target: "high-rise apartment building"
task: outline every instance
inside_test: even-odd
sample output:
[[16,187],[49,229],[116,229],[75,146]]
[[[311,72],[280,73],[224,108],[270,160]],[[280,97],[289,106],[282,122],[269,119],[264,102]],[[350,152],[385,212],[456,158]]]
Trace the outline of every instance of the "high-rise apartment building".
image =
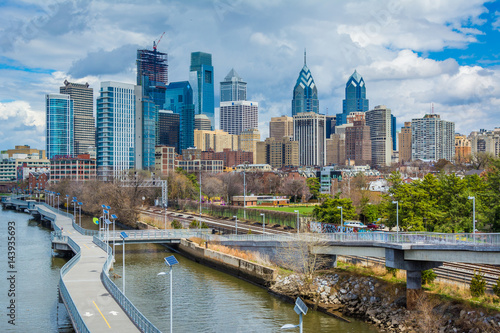
[[470,161],[471,149],[471,142],[467,137],[467,136],[459,134],[455,134],[455,161],[459,163],[465,163]]
[[211,123],[209,118],[204,114],[195,114],[194,127],[197,130],[211,131]]
[[371,162],[372,166],[380,167],[391,165],[392,151],[393,146],[392,139],[392,125],[391,110],[384,105],[380,105],[371,110],[370,110],[365,113],[366,121],[366,125],[370,127],[371,153]]
[[435,114],[427,114],[422,118],[412,119],[411,123],[412,141],[412,160],[432,160],[437,161],[440,159],[445,159],[449,161],[453,160],[455,156],[455,125],[453,122],[441,120],[439,115]]
[[113,82],[101,82],[100,96],[97,99],[97,137],[96,141],[97,155],[97,171],[100,178],[105,180],[109,180],[123,176],[124,171],[134,168],[135,164],[135,121],[136,99],[136,92],[140,91],[134,85],[125,83]]
[[271,137],[262,142],[257,142],[257,158],[256,162],[259,164],[268,164],[277,169],[287,166],[299,166],[299,143],[296,141],[290,141],[290,137],[284,137],[280,140]]
[[293,137],[293,118],[286,116],[279,117],[272,117],[269,123],[269,136],[276,140],[281,141],[283,137]]
[[239,101],[245,101],[247,98],[247,93],[246,89],[247,83],[243,81],[243,80],[233,68],[231,70],[220,84],[220,102]]
[[311,112],[310,112],[296,114],[293,118],[294,124],[294,141],[299,141],[299,157],[301,166],[323,166],[325,161],[326,140],[325,133],[325,124],[326,120],[324,115]]
[[46,94],[46,146],[47,158],[50,159],[58,155],[61,156],[70,156],[74,155],[74,133],[73,129],[74,119],[74,103],[70,96],[65,94]]
[[191,57],[190,74],[189,81],[193,90],[193,102],[195,106],[195,114],[203,114],[207,115],[211,122],[212,130],[215,123],[214,104],[214,70],[212,64],[212,54],[201,52],[192,52]]
[[180,131],[179,138],[179,151],[194,146],[194,132],[195,110],[195,106],[193,102],[193,90],[189,81],[182,81],[180,82],[173,82],[168,85],[165,92],[165,102],[164,106],[165,110],[170,110],[179,115],[180,124],[179,131]]
[[411,143],[412,137],[411,126],[411,122],[405,122],[403,128],[402,126],[401,131],[399,134],[399,159],[400,163],[408,162],[411,161],[412,149]]
[[358,121],[354,121],[353,126],[347,127],[345,129],[345,158],[348,165],[363,165],[372,164],[372,144],[370,138],[370,127],[365,124],[365,120]]
[[314,80],[310,71],[306,64],[306,55],[304,51],[304,65],[300,73],[293,91],[292,108],[292,117],[300,113],[308,112],[319,113],[319,103],[317,89]]
[[238,135],[245,130],[258,128],[258,103],[250,101],[233,101],[229,102],[220,102],[220,125],[222,130],[230,134]]
[[345,135],[342,138],[340,134],[331,134],[330,138],[326,138],[326,160],[325,165],[344,165],[346,160]]
[[496,128],[489,131],[482,129],[478,132],[471,132],[469,137],[471,144],[471,154],[486,153],[496,157],[500,156],[500,128]]
[[239,149],[243,151],[248,151],[253,153],[254,158],[255,160],[256,152],[256,145],[260,140],[260,133],[258,129],[256,128],[251,128],[244,130],[240,133],[239,138]]
[[221,130],[210,131],[198,130],[194,130],[194,146],[198,148],[201,151],[205,151],[212,150],[216,152],[222,152],[227,149],[234,151],[239,149],[239,139],[237,135],[232,135],[225,132]]
[[337,126],[341,125],[346,123],[346,117],[352,112],[365,112],[369,110],[369,102],[366,98],[366,88],[364,80],[360,74],[355,71],[349,78],[346,84],[345,93],[345,98],[343,101],[343,112],[336,115],[336,122]]
[[[175,148],[175,152],[180,152],[179,146],[180,138],[179,140],[180,132],[179,134],[180,124],[180,114],[175,113],[170,110],[159,110],[158,133],[158,141],[157,145],[161,145],[173,147]],[[158,164],[156,160],[155,165]],[[154,151],[157,151],[156,147]]]
[[60,87],[60,93],[63,94],[69,95],[73,101],[73,109],[74,117],[73,121],[74,143],[74,154],[82,154],[86,152],[89,147],[95,147],[95,119],[93,115],[93,89],[89,87],[89,83],[82,84],[69,82],[65,79],[64,86]]

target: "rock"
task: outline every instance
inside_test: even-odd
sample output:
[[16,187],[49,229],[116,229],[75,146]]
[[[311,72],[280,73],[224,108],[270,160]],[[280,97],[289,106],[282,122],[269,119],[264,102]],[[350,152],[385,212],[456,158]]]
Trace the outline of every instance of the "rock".
[[340,289],[340,293],[342,294],[346,294],[347,292],[348,291],[344,289]]
[[325,286],[324,289],[325,293],[330,294],[331,294],[331,287],[327,286]]

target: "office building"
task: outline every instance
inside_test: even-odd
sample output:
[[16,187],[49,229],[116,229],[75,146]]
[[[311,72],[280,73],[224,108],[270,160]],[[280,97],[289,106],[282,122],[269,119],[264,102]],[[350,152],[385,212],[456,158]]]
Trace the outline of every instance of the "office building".
[[247,91],[246,89],[247,83],[243,81],[243,80],[233,68],[231,70],[220,84],[220,102],[239,101],[245,101],[247,98]]
[[194,146],[194,132],[195,110],[195,106],[193,102],[193,90],[189,81],[183,81],[181,82],[173,82],[168,85],[165,92],[165,102],[164,109],[173,111],[173,113],[178,114],[180,123],[179,130],[179,147],[178,151]]
[[471,142],[467,137],[467,136],[459,134],[455,134],[455,162],[462,163],[466,163],[470,161],[470,156],[472,151],[471,146]]
[[370,138],[370,127],[365,124],[365,120],[358,121],[354,121],[353,126],[347,127],[345,129],[345,157],[347,165],[368,165],[372,163],[372,146]]
[[192,87],[193,93],[193,102],[195,106],[195,114],[205,114],[210,120],[213,129],[215,123],[214,104],[214,70],[212,64],[212,54],[201,52],[192,52],[191,57],[190,74],[189,81]]
[[195,130],[211,131],[211,123],[209,118],[204,114],[195,114],[194,127]]
[[246,130],[258,128],[258,103],[250,101],[233,101],[229,102],[220,102],[220,126],[222,130],[230,134],[238,135]]
[[300,73],[295,85],[293,93],[292,106],[292,116],[302,113],[308,112],[319,113],[319,103],[317,89],[314,80],[310,71],[306,64],[306,54],[304,51],[304,65]]
[[344,165],[346,160],[345,133],[342,137],[340,134],[331,134],[330,137],[326,139],[326,160],[325,165]]
[[176,155],[177,155],[174,147],[160,145],[155,147],[155,173],[162,175],[167,175],[171,172],[175,172],[175,165]]
[[87,181],[96,179],[96,159],[91,159],[89,154],[82,154],[75,157],[57,157],[50,160],[50,181],[56,183],[64,179],[67,179],[73,181]]
[[254,158],[252,152],[247,152],[239,150],[235,151],[229,149],[225,149],[221,152],[216,152],[212,150],[206,151],[201,151],[201,160],[223,160],[224,167],[229,167],[231,168],[237,165],[242,164],[246,162],[250,164],[254,164]]
[[252,128],[244,130],[240,133],[239,138],[239,149],[243,151],[247,151],[252,152],[253,156],[256,156],[256,145],[260,140],[260,133],[258,129],[256,128]]
[[45,158],[41,158],[38,153],[29,154],[23,153],[19,153],[11,155],[2,152],[0,160],[0,183],[5,182],[13,182],[17,180],[21,181],[28,178],[30,172],[48,172],[50,169],[50,161]]
[[336,120],[336,116],[334,116],[326,115],[325,132],[326,137],[327,139],[331,137],[331,135],[335,133]]
[[345,93],[345,98],[343,101],[343,112],[336,115],[336,124],[337,126],[345,124],[347,121],[346,117],[352,112],[365,112],[369,110],[369,102],[366,98],[366,88],[364,80],[360,74],[355,71],[349,78],[346,84]]
[[449,161],[453,160],[455,156],[455,125],[453,122],[441,120],[439,114],[427,114],[422,118],[412,119],[411,123],[412,143],[412,160],[437,161],[440,159],[445,159]]
[[64,80],[64,86],[60,87],[60,93],[62,94],[69,95],[73,103],[73,122],[74,144],[74,154],[83,154],[90,147],[95,147],[95,119],[93,115],[94,105],[93,89],[89,87],[88,83],[83,84],[73,83]]
[[269,136],[279,141],[284,137],[293,137],[293,118],[286,116],[282,116],[280,117],[272,117],[269,123]]
[[399,163],[403,163],[411,161],[412,149],[411,142],[412,138],[411,127],[411,122],[405,122],[399,134]]
[[223,172],[224,168],[223,161],[221,160],[208,160],[195,159],[191,160],[175,160],[176,168],[180,168],[184,170],[189,173],[200,173],[198,172],[217,174]]
[[375,167],[391,166],[392,152],[393,147],[392,138],[392,123],[391,110],[384,105],[380,105],[371,110],[367,111],[365,114],[366,120],[366,124],[370,129],[371,151],[371,165]]
[[46,94],[46,146],[47,156],[49,159],[57,156],[72,156],[74,153],[74,133],[73,129],[74,119],[73,101],[69,95],[61,94]]
[[391,136],[393,145],[392,148],[393,151],[397,151],[398,150],[397,143],[398,145],[397,135],[396,124],[397,118],[393,115],[391,113]]
[[[158,135],[158,140],[157,145],[163,145],[173,147],[175,150],[175,152],[180,152],[179,144],[180,140],[180,114],[175,113],[170,110],[159,110]],[[157,150],[155,146],[155,156]],[[155,169],[157,163],[155,161]]]
[[96,141],[97,165],[98,176],[105,181],[124,176],[124,171],[135,168],[135,122],[136,100],[136,92],[141,92],[134,85],[123,83],[107,81],[101,83],[100,95],[97,99],[97,137]]
[[284,137],[280,140],[271,137],[262,142],[258,142],[256,150],[257,158],[257,164],[268,164],[277,169],[287,166],[288,167],[294,167],[299,166],[299,143],[296,141],[290,141],[290,137]]
[[[160,83],[164,86],[168,83],[168,54],[157,51],[156,47],[155,45],[152,51],[147,49],[137,50],[137,85],[146,85],[151,82]],[[145,77],[147,77],[148,81],[145,81]]]
[[298,113],[293,117],[294,125],[294,141],[299,141],[299,164],[302,166],[324,166],[326,149],[325,124],[325,116],[312,112]]
[[46,159],[46,154],[45,150],[34,149],[27,145],[16,145],[14,149],[9,149],[1,152],[2,155],[5,154],[7,155],[6,158],[10,158],[17,154],[24,154],[30,156],[39,156],[36,158],[45,159]]
[[237,135],[232,135],[225,132],[221,130],[209,131],[198,130],[194,130],[194,146],[202,151],[207,151],[212,150],[216,152],[222,152],[226,149],[233,150],[239,150],[239,139]]

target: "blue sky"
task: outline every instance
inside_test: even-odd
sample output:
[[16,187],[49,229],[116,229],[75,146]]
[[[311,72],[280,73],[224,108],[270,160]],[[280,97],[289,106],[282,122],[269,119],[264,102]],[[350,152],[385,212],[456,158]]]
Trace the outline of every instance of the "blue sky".
[[[248,98],[259,103],[259,128],[263,139],[267,137],[270,117],[291,114],[292,90],[303,64],[303,49],[307,48],[307,62],[318,88],[320,112],[330,114],[341,112],[345,83],[355,69],[364,77],[371,109],[377,105],[386,105],[398,119],[398,125],[429,112],[431,104],[442,118],[456,122],[456,131],[465,134],[482,128],[491,129],[500,125],[500,7],[498,1],[462,0],[386,0],[327,1],[253,0],[174,1],[170,0],[144,1],[0,1],[0,122],[0,151],[22,143],[45,149],[45,123],[44,96],[48,93],[57,93],[64,80],[89,83],[97,95],[101,81],[135,82],[135,57],[137,48],[150,47],[166,31],[158,49],[169,54],[169,81],[188,80],[190,52],[197,51],[212,52],[216,83],[220,82],[233,67],[248,84]],[[216,84],[215,94],[218,101],[219,88]]]

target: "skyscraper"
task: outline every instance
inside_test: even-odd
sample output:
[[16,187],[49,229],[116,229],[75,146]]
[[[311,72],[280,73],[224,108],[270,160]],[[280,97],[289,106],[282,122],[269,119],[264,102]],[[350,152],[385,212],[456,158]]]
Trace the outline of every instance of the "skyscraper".
[[164,110],[170,110],[179,115],[180,122],[179,149],[178,153],[185,149],[192,147],[194,144],[194,128],[195,106],[193,103],[193,90],[189,81],[182,81],[178,82],[172,82],[166,88]]
[[247,100],[246,93],[246,89],[247,83],[243,81],[243,80],[233,68],[231,70],[220,84],[220,102]]
[[213,129],[215,123],[214,104],[214,70],[212,64],[212,54],[201,52],[191,52],[191,61],[189,81],[192,87],[193,93],[193,100],[195,107],[195,114],[205,114],[210,118],[212,129]]
[[73,101],[73,112],[74,116],[73,121],[74,143],[74,154],[76,155],[86,153],[90,146],[95,147],[95,119],[93,115],[93,89],[89,87],[88,83],[83,84],[73,83],[64,80],[64,86],[60,87],[60,93],[63,94],[69,95]]
[[384,105],[380,105],[371,110],[366,112],[366,125],[370,127],[371,153],[371,164],[376,167],[385,166],[389,166],[391,163],[393,142],[392,144],[392,125],[391,110]]
[[204,114],[195,114],[194,127],[194,128],[198,130],[209,131],[211,130],[211,123],[209,118]]
[[155,46],[153,51],[145,49],[137,50],[137,85],[145,85],[144,77],[146,76],[150,82],[159,82],[165,86],[168,82],[168,69],[167,54],[157,51]]
[[399,134],[399,162],[402,163],[411,161],[412,150],[411,143],[412,138],[411,127],[411,122],[405,122],[403,128],[402,126],[401,131]]
[[320,166],[324,165],[326,149],[325,124],[326,120],[324,115],[319,114],[312,112],[308,112],[304,113],[298,113],[293,117],[294,125],[294,140],[299,142],[299,158],[301,166]]
[[280,117],[272,117],[269,123],[269,137],[272,137],[277,140],[281,141],[283,137],[287,136],[288,137],[293,137],[293,118],[286,116],[282,116]]
[[310,112],[319,113],[319,103],[317,91],[312,75],[309,69],[306,64],[306,54],[304,51],[304,65],[300,73],[293,91],[292,108],[292,117],[299,113]]
[[74,134],[73,130],[74,112],[74,106],[73,101],[69,95],[61,94],[46,94],[46,144],[47,158],[52,160],[56,155],[67,156],[72,156],[74,153]]
[[110,180],[114,178],[122,177],[124,171],[134,168],[135,152],[135,121],[136,99],[136,86],[129,84],[109,81],[101,83],[100,95],[97,99],[97,162],[98,176],[104,180]]
[[238,135],[243,131],[250,129],[254,129],[258,128],[258,103],[250,101],[233,101],[229,102],[220,102],[220,126],[222,130],[230,134]]
[[345,129],[345,158],[347,162],[349,166],[353,163],[356,165],[367,165],[371,164],[372,150],[372,146],[370,138],[370,127],[365,124],[365,120],[364,119],[360,120],[353,121],[353,126],[347,127]]
[[179,134],[180,122],[180,115],[173,112],[174,111],[161,110],[159,111],[158,134],[158,145],[163,145],[167,146],[174,147],[176,152],[179,153],[179,140],[180,132]]
[[411,124],[412,146],[412,160],[418,160],[416,159],[437,161],[440,159],[445,159],[449,161],[453,160],[455,156],[455,125],[453,122],[441,120],[439,115],[435,114],[427,114],[422,118],[412,119]]
[[336,115],[336,126],[342,125],[346,123],[346,117],[352,112],[357,112],[359,111],[364,112],[368,111],[369,107],[369,102],[366,98],[366,88],[364,80],[359,73],[355,70],[348,80],[346,84],[345,93],[345,98],[343,101],[343,112]]

